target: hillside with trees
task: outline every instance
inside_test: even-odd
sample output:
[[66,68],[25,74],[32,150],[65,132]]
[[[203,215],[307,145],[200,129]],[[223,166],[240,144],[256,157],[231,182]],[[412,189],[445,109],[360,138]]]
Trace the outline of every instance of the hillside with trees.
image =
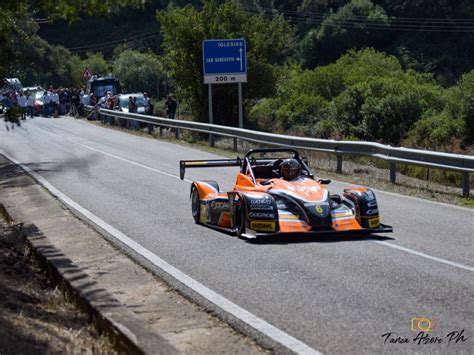
[[[210,38],[245,38],[247,42],[249,81],[244,87],[246,127],[313,137],[377,141],[385,143],[437,150],[471,153],[474,139],[474,3],[469,0],[434,1],[427,0],[313,0],[291,1],[276,0],[202,1],[124,1],[113,4],[106,1],[94,8],[83,8],[72,1],[58,11],[52,2],[37,8],[34,1],[22,3],[27,8],[22,21],[9,28],[11,41],[2,47],[1,72],[18,77],[27,84],[52,84],[56,86],[81,86],[80,73],[86,66],[98,74],[113,73],[120,79],[127,91],[147,91],[160,98],[172,90],[194,119],[203,121],[207,119],[207,89],[202,82],[201,41]],[[216,85],[214,90],[215,118],[219,124],[237,125],[237,89],[232,85]],[[53,23],[37,23],[34,18],[44,18]],[[1,20],[0,27],[7,28],[8,18]]]

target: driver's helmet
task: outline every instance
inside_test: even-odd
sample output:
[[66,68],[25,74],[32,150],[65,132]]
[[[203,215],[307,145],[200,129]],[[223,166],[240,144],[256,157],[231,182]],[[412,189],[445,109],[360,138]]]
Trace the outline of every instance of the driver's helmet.
[[300,175],[301,171],[301,167],[299,162],[296,159],[293,158],[289,159],[285,159],[280,165],[280,167],[281,175],[283,179],[288,181],[292,180],[296,178]]

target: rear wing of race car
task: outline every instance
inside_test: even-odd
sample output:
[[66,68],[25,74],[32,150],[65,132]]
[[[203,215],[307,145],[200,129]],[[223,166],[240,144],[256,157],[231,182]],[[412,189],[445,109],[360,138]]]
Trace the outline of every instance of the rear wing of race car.
[[180,179],[183,180],[185,175],[186,168],[204,168],[227,167],[231,167],[236,166],[241,167],[243,162],[238,156],[236,159],[227,159],[205,160],[180,160]]

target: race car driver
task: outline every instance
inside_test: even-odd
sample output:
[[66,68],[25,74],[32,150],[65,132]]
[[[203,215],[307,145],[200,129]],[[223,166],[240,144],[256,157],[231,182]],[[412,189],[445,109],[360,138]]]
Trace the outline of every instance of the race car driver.
[[286,159],[280,164],[280,168],[281,178],[282,178],[287,181],[291,181],[297,178],[301,175],[301,166],[299,162],[295,159],[291,158],[290,159]]

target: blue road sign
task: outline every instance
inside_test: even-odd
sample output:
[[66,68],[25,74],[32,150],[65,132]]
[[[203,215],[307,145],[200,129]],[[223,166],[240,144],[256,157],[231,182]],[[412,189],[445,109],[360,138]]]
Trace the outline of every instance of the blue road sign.
[[218,40],[206,40],[202,42],[203,54],[203,62],[204,82],[208,84],[213,83],[230,83],[247,82],[246,43],[244,39],[222,39]]

